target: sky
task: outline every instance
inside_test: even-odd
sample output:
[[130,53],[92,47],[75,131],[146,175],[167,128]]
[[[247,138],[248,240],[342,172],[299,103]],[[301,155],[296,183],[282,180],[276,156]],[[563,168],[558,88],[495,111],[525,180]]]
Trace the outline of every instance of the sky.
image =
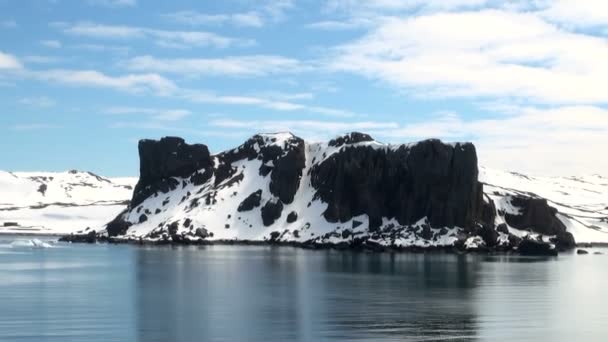
[[541,175],[608,174],[608,0],[364,0],[227,0],[223,1],[67,0],[0,0],[0,169],[11,171],[40,171],[87,170],[110,176],[136,176],[138,172],[137,140],[181,135],[189,143],[205,143],[213,153],[235,147],[257,132],[289,131],[311,141],[325,140],[350,131],[362,131],[385,143],[405,143],[434,137],[447,141],[473,141],[482,166]]

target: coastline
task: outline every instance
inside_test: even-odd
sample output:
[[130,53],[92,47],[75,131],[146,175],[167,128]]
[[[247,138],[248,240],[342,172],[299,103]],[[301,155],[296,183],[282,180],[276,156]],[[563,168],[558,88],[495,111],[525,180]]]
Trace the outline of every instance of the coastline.
[[291,241],[251,240],[204,240],[190,240],[184,239],[179,241],[163,240],[130,239],[111,237],[104,237],[82,234],[76,234],[60,236],[59,241],[72,243],[91,244],[97,243],[118,244],[125,244],[145,246],[261,246],[292,247],[313,250],[332,250],[379,253],[433,253],[472,254],[538,256],[556,256],[561,253],[574,253],[577,248],[597,248],[608,247],[608,243],[587,243],[577,244],[575,248],[562,250],[553,250],[549,253],[539,254],[528,254],[520,253],[517,248],[500,246],[492,247],[465,248],[462,244],[435,246],[404,246],[384,245],[370,241],[355,243],[342,242],[338,243],[321,243],[308,241],[302,242]]

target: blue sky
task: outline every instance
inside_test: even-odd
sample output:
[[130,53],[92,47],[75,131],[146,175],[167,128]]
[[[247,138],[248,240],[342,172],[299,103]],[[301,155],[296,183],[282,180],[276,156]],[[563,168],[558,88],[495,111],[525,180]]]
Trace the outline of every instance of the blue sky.
[[565,175],[608,172],[608,159],[603,157],[608,146],[608,6],[605,1],[536,0],[532,1],[464,0],[332,0],[324,1],[302,0],[153,1],[135,0],[46,0],[0,1],[0,169],[14,171],[84,169],[110,176],[138,175],[137,140],[171,135],[206,144],[215,152],[236,146],[256,132],[289,130],[307,139],[320,140],[353,130],[367,132],[382,142],[400,143],[435,137],[448,141],[473,141],[477,146],[481,165],[538,174]]

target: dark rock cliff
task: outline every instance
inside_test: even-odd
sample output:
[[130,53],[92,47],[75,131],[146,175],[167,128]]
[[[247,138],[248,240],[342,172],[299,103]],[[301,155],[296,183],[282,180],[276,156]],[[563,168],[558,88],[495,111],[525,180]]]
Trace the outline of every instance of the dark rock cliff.
[[131,207],[135,207],[155,192],[160,191],[165,193],[175,188],[177,184],[170,179],[173,177],[199,177],[196,172],[200,170],[207,170],[205,173],[209,172],[213,166],[207,146],[200,144],[188,145],[183,139],[175,137],[163,137],[159,141],[153,140],[141,140],[138,145],[140,164],[140,178],[134,190]]
[[330,222],[345,222],[358,215],[367,214],[370,218],[370,228],[379,227],[383,217],[396,218],[400,224],[406,225],[414,223],[427,216],[432,227],[457,226],[472,230],[481,219],[482,197],[482,186],[478,181],[477,157],[475,148],[471,143],[449,145],[436,140],[427,140],[411,145],[403,145],[395,149],[386,148],[362,147],[347,147],[340,153],[336,153],[312,169],[312,185],[317,191],[317,196],[329,204],[324,216]]

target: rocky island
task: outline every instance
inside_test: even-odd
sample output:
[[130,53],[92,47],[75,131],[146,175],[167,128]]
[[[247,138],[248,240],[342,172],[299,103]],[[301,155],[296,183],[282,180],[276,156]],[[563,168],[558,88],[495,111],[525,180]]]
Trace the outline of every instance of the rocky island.
[[526,254],[552,254],[575,246],[574,238],[558,215],[558,210],[548,204],[547,200],[532,193],[493,190],[484,192],[484,185],[480,180],[475,146],[470,143],[446,143],[432,139],[409,144],[388,145],[378,142],[366,134],[354,132],[325,142],[309,143],[289,133],[259,134],[252,137],[239,147],[213,155],[203,144],[187,144],[182,138],[166,137],[159,140],[143,140],[139,141],[140,177],[128,207],[101,230],[86,229],[62,238],[67,241],[102,241],[165,244],[254,243],[288,244],[312,248],[324,247],[393,250],[447,249],[477,251],[507,251],[519,249]]

